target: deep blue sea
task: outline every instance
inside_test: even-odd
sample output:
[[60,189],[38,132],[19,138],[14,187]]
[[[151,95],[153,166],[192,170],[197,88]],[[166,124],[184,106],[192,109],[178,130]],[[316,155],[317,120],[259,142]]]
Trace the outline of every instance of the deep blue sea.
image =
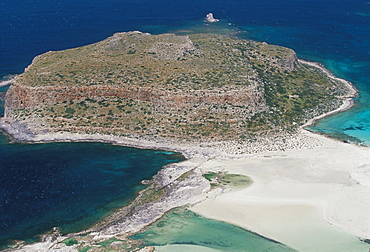
[[[356,99],[356,106],[350,110],[321,120],[311,129],[345,140],[370,145],[370,3],[363,0],[221,0],[72,0],[1,0],[0,5],[0,78],[5,78],[9,75],[21,73],[36,55],[52,50],[60,50],[85,45],[102,40],[116,32],[138,30],[155,34],[172,31],[197,29],[201,31],[211,30],[220,32],[224,29],[235,29],[241,38],[265,41],[294,49],[300,58],[320,62],[336,75],[352,82],[360,90],[360,97]],[[183,158],[176,154],[119,147],[105,144],[86,143],[29,145],[25,144],[11,144],[5,136],[1,136],[0,150],[0,238],[31,238],[35,234],[57,225],[64,227],[67,233],[77,227],[68,223],[86,225],[96,220],[99,210],[103,214],[133,197],[140,180],[149,178],[165,163],[178,161]],[[222,22],[214,24],[204,24],[203,17],[210,11]]]
[[144,187],[140,182],[144,179],[151,179],[165,164],[184,160],[183,155],[164,151],[144,150],[99,143],[58,143],[36,144],[9,143],[9,139],[5,135],[0,136],[0,242],[0,246],[6,243],[8,239],[24,239],[30,241],[38,234],[44,233],[56,226],[60,227],[62,233],[76,232],[88,227],[108,214],[113,210],[123,206],[135,197],[135,193]]

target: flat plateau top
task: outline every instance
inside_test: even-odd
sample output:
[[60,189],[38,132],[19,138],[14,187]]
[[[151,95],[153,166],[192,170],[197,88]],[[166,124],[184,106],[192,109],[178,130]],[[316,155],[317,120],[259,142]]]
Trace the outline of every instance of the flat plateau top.
[[153,86],[165,88],[196,89],[210,88],[252,84],[257,78],[256,67],[272,68],[277,71],[292,70],[294,62],[289,65],[289,60],[294,60],[295,53],[289,49],[264,43],[233,39],[221,36],[206,34],[197,34],[186,36],[180,36],[172,34],[153,35],[139,32],[128,32],[126,33],[117,33],[101,42],[77,48],[61,51],[52,51],[36,57],[31,66],[18,78],[18,82],[28,86],[79,85],[111,85],[120,86],[124,85]]

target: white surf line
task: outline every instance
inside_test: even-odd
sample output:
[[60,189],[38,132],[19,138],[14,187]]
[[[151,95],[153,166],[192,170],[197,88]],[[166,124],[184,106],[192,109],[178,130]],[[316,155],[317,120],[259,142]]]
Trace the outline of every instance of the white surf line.
[[2,87],[7,86],[12,84],[14,79],[10,79],[10,80],[1,81],[0,83],[0,87]]

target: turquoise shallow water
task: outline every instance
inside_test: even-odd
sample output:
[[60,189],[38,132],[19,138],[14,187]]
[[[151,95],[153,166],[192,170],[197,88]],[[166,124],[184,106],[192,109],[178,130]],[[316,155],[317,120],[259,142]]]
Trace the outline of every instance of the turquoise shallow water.
[[[198,215],[190,211],[181,209],[177,209],[170,212],[154,224],[147,230],[130,237],[134,239],[142,239],[146,245],[157,246],[163,246],[169,244],[179,244],[196,245],[215,249],[219,251],[240,252],[257,252],[262,251],[289,252],[296,251],[286,246],[265,238],[256,234],[230,224],[205,218]],[[185,247],[183,251],[185,252],[188,248]]]
[[341,61],[328,59],[324,61],[326,66],[333,71],[336,75],[352,82],[359,91],[359,97],[355,98],[355,106],[349,110],[325,118],[318,121],[314,126],[308,127],[311,131],[325,134],[335,138],[341,139],[350,142],[370,146],[370,100],[369,91],[370,81],[368,77],[370,66],[370,62],[355,62],[352,60]]

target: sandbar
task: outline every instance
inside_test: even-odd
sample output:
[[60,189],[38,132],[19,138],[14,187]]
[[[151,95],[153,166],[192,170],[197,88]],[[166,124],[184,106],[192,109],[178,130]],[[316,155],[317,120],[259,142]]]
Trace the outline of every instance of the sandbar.
[[238,159],[213,159],[203,163],[199,168],[204,172],[217,170],[250,176],[254,182],[250,187],[241,190],[225,192],[216,197],[212,197],[192,207],[191,210],[206,217],[228,222],[247,229],[285,244],[300,251],[368,251],[370,245],[361,240],[370,238],[370,148],[345,143],[308,132],[302,129],[302,133],[317,143],[315,147],[295,149],[284,151],[276,151],[247,155]]

